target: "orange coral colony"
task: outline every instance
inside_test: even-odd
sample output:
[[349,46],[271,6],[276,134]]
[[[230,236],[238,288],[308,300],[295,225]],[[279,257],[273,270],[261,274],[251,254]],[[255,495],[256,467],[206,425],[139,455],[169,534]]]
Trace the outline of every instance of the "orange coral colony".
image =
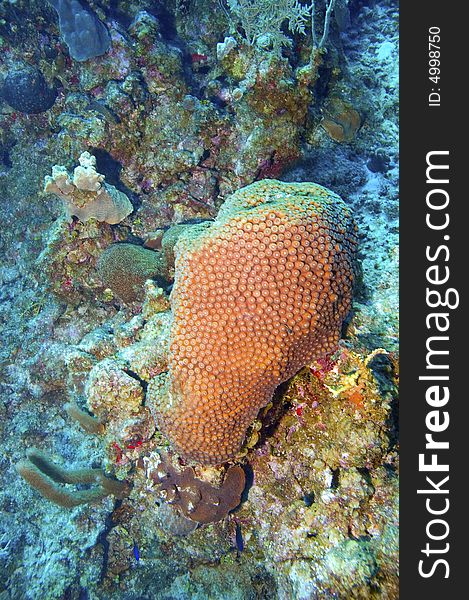
[[351,307],[356,228],[348,208],[336,194],[318,185],[310,183],[286,183],[266,179],[241,189],[227,199],[214,223],[195,225],[176,244],[176,276],[172,296],[173,321],[170,342],[170,370],[165,389],[161,391],[154,407],[158,424],[180,455],[203,464],[220,464],[234,457],[242,445],[248,428],[262,407],[268,404],[276,387],[311,361],[334,350],[339,340],[342,324]]

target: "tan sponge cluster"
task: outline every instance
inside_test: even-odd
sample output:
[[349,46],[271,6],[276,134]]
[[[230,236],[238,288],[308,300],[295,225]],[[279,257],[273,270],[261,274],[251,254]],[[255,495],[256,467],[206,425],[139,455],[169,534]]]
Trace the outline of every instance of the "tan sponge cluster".
[[176,277],[171,299],[173,314],[170,342],[169,377],[153,408],[159,427],[170,440],[175,450],[184,457],[205,464],[220,464],[234,457],[242,445],[248,428],[262,407],[268,404],[276,387],[310,362],[334,350],[339,340],[343,322],[351,306],[354,272],[353,265],[356,243],[356,227],[347,206],[336,194],[318,185],[310,183],[285,183],[273,180],[262,180],[239,190],[226,200],[215,222],[195,225],[182,235],[176,246]]

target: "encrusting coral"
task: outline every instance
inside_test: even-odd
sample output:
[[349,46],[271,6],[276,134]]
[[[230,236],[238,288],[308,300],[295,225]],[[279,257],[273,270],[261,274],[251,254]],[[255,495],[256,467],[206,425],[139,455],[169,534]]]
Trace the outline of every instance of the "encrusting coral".
[[337,97],[333,97],[328,102],[324,110],[324,116],[320,123],[320,125],[332,139],[338,142],[349,142],[353,140],[361,124],[361,117],[357,110],[343,100]]
[[[87,503],[101,500],[110,494],[120,497],[128,493],[128,484],[105,476],[104,472],[100,469],[93,468],[79,469],[65,469],[54,463],[49,456],[37,449],[32,448],[27,451],[27,459],[20,461],[16,467],[19,474],[44,497],[56,504],[63,507],[70,508]],[[61,484],[95,484],[95,487],[83,490],[69,490]]]
[[173,318],[170,341],[169,374],[164,385],[159,377],[149,384],[147,400],[159,427],[180,455],[203,464],[220,464],[234,457],[242,445],[247,429],[263,406],[268,404],[276,387],[312,360],[334,350],[339,340],[342,326],[351,306],[356,238],[356,228],[348,208],[336,194],[316,184],[288,184],[273,180],[264,180],[241,189],[226,200],[215,222],[195,225],[183,233],[175,246],[176,274],[171,299]]
[[98,419],[104,422],[112,417],[117,418],[123,414],[130,416],[139,412],[144,398],[144,391],[139,381],[124,371],[116,360],[105,359],[92,369],[89,376],[86,388],[88,407]]
[[69,217],[76,216],[80,221],[85,222],[92,218],[111,224],[118,224],[133,211],[133,206],[125,194],[114,187],[104,182],[105,176],[96,171],[96,158],[88,152],[83,152],[79,158],[79,165],[74,170],[73,180],[65,167],[56,165],[52,169],[52,176],[45,176],[44,191],[48,193],[53,193],[63,200],[66,211]]
[[[397,2],[390,0],[373,2],[317,1],[304,35],[289,35],[285,20],[275,30],[292,38],[277,54],[270,35],[251,37],[227,3],[213,0],[144,2],[79,1],[107,28],[113,46],[101,56],[78,62],[74,48],[68,49],[50,2],[0,2],[3,94],[5,108],[0,116],[0,196],[5,198],[0,241],[4,261],[0,268],[3,372],[0,426],[4,456],[19,457],[32,445],[55,450],[51,457],[64,468],[101,467],[108,478],[128,479],[133,488],[123,501],[111,495],[89,507],[59,510],[3,463],[1,503],[7,511],[0,519],[0,589],[13,597],[76,598],[276,598],[397,598],[397,409],[395,357],[382,353],[370,359],[376,347],[397,351],[396,292],[397,62]],[[295,290],[282,297],[287,307],[270,305],[273,313],[288,320],[279,326],[268,315],[264,326],[245,302],[242,313],[218,266],[233,268],[233,262],[218,261],[213,283],[190,286],[179,266],[171,313],[168,291],[175,272],[174,261],[168,254],[168,278],[155,273],[140,286],[139,300],[126,303],[104,286],[97,270],[98,259],[111,245],[131,242],[153,251],[152,259],[166,253],[167,227],[192,222],[194,266],[188,277],[208,276],[197,241],[212,232],[216,241],[220,225],[200,224],[201,219],[214,220],[224,200],[238,188],[266,178],[318,182],[345,198],[359,227],[364,279],[345,338],[336,351],[311,362],[279,389],[251,423],[236,457],[221,466],[203,466],[169,451],[170,439],[183,440],[185,424],[164,434],[156,429],[157,408],[171,408],[154,396],[168,378],[169,334],[180,319],[183,285],[188,297],[205,286],[207,315],[197,309],[187,323],[196,329],[176,338],[200,349],[206,334],[222,336],[212,359],[206,347],[187,385],[214,385],[184,408],[188,435],[195,431],[199,399],[215,400],[212,430],[204,431],[215,454],[235,433],[220,418],[239,403],[243,411],[250,393],[240,380],[251,377],[262,393],[279,379],[259,356],[283,326],[286,335],[279,349],[293,362],[298,336],[288,317],[288,300],[299,299],[308,317],[307,300]],[[70,183],[82,151],[96,155],[95,175],[126,193],[135,210],[118,224],[66,214],[62,199],[39,193],[38,178],[51,173],[51,165],[65,165]],[[218,508],[219,495],[230,491],[242,466],[248,483],[236,512]],[[37,467],[40,483],[60,492],[101,491],[99,482],[72,484],[56,482]],[[158,456],[170,458],[175,473],[158,481],[143,468]],[[327,50],[318,46],[325,10],[335,4]],[[80,200],[96,199],[97,191],[73,189],[70,201],[81,211]],[[187,356],[172,351],[168,387]],[[197,480],[214,487],[213,502],[199,501]],[[233,321],[216,329],[214,316],[224,317],[233,309]],[[207,371],[223,360],[229,364],[218,378]],[[246,360],[233,340],[236,331],[246,342]],[[229,282],[238,290],[243,284],[240,266]],[[236,241],[235,269],[247,248]],[[201,509],[216,518],[199,527]],[[175,396],[174,411],[190,396]],[[268,20],[273,4],[262,0]],[[182,239],[177,260],[184,267]],[[226,298],[227,307],[207,307]],[[100,437],[90,440],[79,427]],[[223,386],[223,408],[216,393]]]
[[[120,356],[116,359],[108,358],[95,365],[89,375],[85,391],[88,407],[96,417],[98,422],[103,425],[101,431],[103,443],[108,449],[108,453],[111,457],[111,463],[121,467],[128,463],[122,460],[122,448],[136,447],[149,440],[155,434],[155,425],[148,408],[144,406],[144,381],[139,379],[134,371],[126,369],[126,364],[131,362],[131,355],[126,358]],[[144,351],[149,347],[136,343],[135,348]],[[127,473],[121,470],[118,475],[123,477]],[[148,358],[151,362],[152,356],[148,351]],[[81,415],[77,415],[81,425]]]
[[216,486],[209,482],[197,478],[192,467],[183,467],[175,466],[166,455],[158,455],[158,464],[154,465],[147,458],[147,476],[158,485],[161,497],[167,502],[179,508],[186,517],[199,523],[207,523],[219,521],[240,504],[241,496],[245,486],[246,478],[243,469],[237,465],[229,467],[220,486]]

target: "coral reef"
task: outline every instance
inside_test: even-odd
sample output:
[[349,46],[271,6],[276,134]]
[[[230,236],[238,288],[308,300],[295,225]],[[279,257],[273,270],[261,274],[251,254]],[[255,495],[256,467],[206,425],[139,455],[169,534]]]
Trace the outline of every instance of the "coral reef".
[[124,414],[129,417],[139,412],[144,398],[144,391],[140,384],[135,378],[128,374],[112,359],[105,359],[93,368],[88,379],[87,392],[88,407],[99,420],[108,422],[112,416],[118,417]]
[[266,179],[242,189],[227,199],[213,224],[196,226],[181,236],[176,246],[176,274],[171,303],[173,312],[168,382],[162,391],[159,384],[149,389],[149,401],[159,427],[169,438],[175,449],[184,456],[206,464],[219,464],[235,456],[243,441],[247,429],[261,408],[268,404],[276,387],[313,359],[333,351],[338,341],[343,321],[350,310],[353,276],[353,262],[356,239],[354,224],[346,207],[334,193],[313,184],[288,184]]
[[[287,22],[263,20],[255,41],[225,0],[107,0],[80,1],[86,43],[77,38],[69,46],[52,3],[39,0],[0,1],[0,596],[2,599],[309,600],[313,598],[398,598],[398,499],[397,382],[398,9],[395,0],[315,2],[311,22],[292,32]],[[251,358],[266,336],[279,328],[261,331],[260,315],[246,305],[242,315],[224,284],[242,263],[257,267],[258,251],[248,253],[244,242],[249,216],[263,207],[235,208],[246,216],[246,224],[217,236],[233,218],[220,209],[231,193],[264,178],[295,182],[314,182],[339,194],[358,225],[361,274],[337,351],[305,357],[301,371],[276,388],[270,400],[260,399],[249,426],[238,427],[241,446],[235,457],[221,466],[205,466],[176,455],[156,424],[157,406],[177,369],[171,361],[174,324],[184,290],[189,304],[213,302],[201,290],[224,289],[239,326],[259,334],[228,373],[257,369],[260,388],[268,381],[269,399],[279,378]],[[103,255],[122,244],[149,251],[158,270],[139,284],[137,301],[124,302],[103,282],[96,266]],[[118,223],[88,218],[86,201],[93,202],[99,190],[124,192],[129,213]],[[218,305],[192,322],[195,336],[185,348],[204,344],[228,313]],[[42,182],[54,164],[66,169],[69,199],[42,193]],[[198,382],[194,374],[189,384],[208,383],[217,387],[228,379],[210,375],[205,367],[230,361],[221,339],[218,353],[195,367],[205,370]],[[298,294],[301,282],[284,297],[293,301],[283,328],[287,347],[298,336],[290,316],[302,308],[294,302],[317,302]],[[211,233],[221,248],[212,254],[222,267],[199,281],[196,274],[210,264],[200,251]],[[65,500],[95,494],[102,499],[67,509],[47,501],[36,491],[41,487]],[[97,470],[90,483],[62,483],[78,465]],[[38,486],[35,491],[15,470],[29,448],[39,448],[24,465]],[[73,187],[73,170],[85,150],[92,158],[78,167],[81,180],[91,191]],[[235,264],[218,260],[236,232]],[[228,408],[236,406],[240,396],[230,383],[224,393]],[[132,278],[132,265],[115,265],[116,280]],[[103,494],[102,476],[118,486],[117,496]],[[328,325],[339,339],[339,317],[334,313]],[[194,259],[185,282],[179,265]]]
[[98,260],[104,249],[113,243],[125,238],[125,230],[112,229],[107,223],[101,223],[93,219],[86,222],[74,221],[70,223],[66,216],[59,218],[49,230],[46,237],[42,251],[37,260],[36,267],[46,281],[47,288],[58,298],[72,305],[77,305],[81,303],[94,304],[98,295],[103,301],[107,300],[96,266]]

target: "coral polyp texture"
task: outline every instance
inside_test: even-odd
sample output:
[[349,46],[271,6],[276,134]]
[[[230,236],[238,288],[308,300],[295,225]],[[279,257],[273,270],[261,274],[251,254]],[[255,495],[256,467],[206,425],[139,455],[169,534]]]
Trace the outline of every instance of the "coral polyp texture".
[[342,326],[351,307],[356,239],[356,228],[348,208],[337,195],[323,187],[310,183],[297,184],[266,179],[245,187],[228,198],[213,223],[196,225],[183,233],[175,247],[176,275],[171,299],[173,316],[170,338],[169,375],[163,387],[160,381],[149,393],[158,425],[180,455],[203,464],[220,464],[236,456],[242,445],[247,429],[261,409],[269,403],[277,386],[310,362],[334,350],[339,340]]

